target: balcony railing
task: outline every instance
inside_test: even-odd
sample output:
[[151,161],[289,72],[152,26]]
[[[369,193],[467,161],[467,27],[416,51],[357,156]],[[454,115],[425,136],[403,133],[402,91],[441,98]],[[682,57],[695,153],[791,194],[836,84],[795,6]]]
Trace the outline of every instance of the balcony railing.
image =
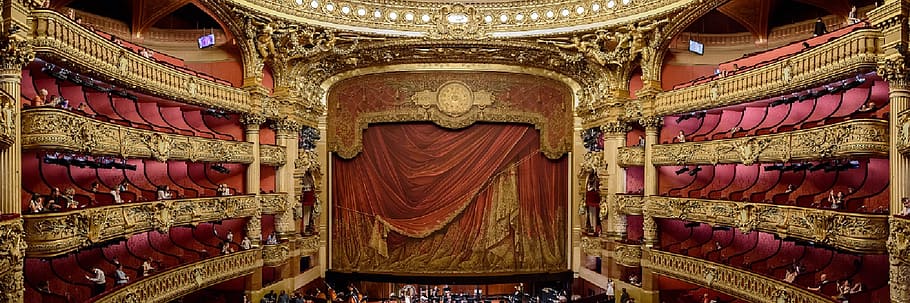
[[260,201],[262,209],[262,214],[275,214],[284,213],[287,209],[288,205],[287,200],[287,194],[283,193],[276,193],[274,194],[264,194],[260,195]]
[[247,217],[256,215],[259,208],[259,200],[254,195],[239,195],[222,197],[167,200],[139,203],[133,203],[55,213],[24,215],[26,236],[29,245],[26,253],[30,257],[50,257],[64,254],[88,246],[110,240],[152,230],[166,232],[173,226],[210,222],[233,218]]
[[868,119],[856,119],[848,121],[815,128],[784,133],[710,141],[655,145],[652,161],[656,165],[681,165],[698,164],[715,165],[721,163],[734,163],[750,165],[754,163],[769,162],[784,162],[800,160],[816,160],[834,157],[886,157],[889,149],[888,123],[882,120]]
[[641,266],[642,254],[642,249],[640,245],[628,244],[617,242],[614,247],[614,249],[612,252],[614,260],[619,264],[630,267],[636,267]]
[[621,167],[640,166],[644,166],[644,158],[645,152],[643,147],[620,147],[618,150],[618,163]]
[[92,301],[98,303],[145,302],[167,302],[212,285],[250,274],[257,268],[262,267],[261,251],[257,249],[251,249],[185,265],[126,285]]
[[185,103],[217,108],[238,112],[248,112],[252,110],[250,95],[244,90],[186,73],[143,57],[104,38],[58,13],[50,10],[34,10],[30,17],[32,25],[32,44],[39,56],[46,56],[74,63],[84,69],[83,71],[100,79],[110,79],[112,83],[122,87],[130,87],[147,94],[169,98]]
[[761,303],[776,303],[780,302],[797,303],[831,303],[833,300],[807,290],[797,285],[717,263],[662,251],[650,250],[646,254],[648,258],[642,261],[642,266],[650,268],[655,274],[663,275],[720,291],[750,302]]
[[676,90],[659,93],[654,104],[656,113],[663,116],[748,102],[777,95],[781,95],[820,86],[834,79],[846,78],[863,71],[875,69],[881,51],[882,35],[878,29],[860,29],[835,40],[780,61],[712,81]]
[[262,257],[264,264],[264,266],[268,266],[272,267],[280,265],[287,262],[292,253],[291,248],[290,242],[279,243],[281,244],[271,245],[262,245]]
[[642,215],[642,208],[644,204],[644,197],[641,195],[636,195],[618,194],[614,196],[617,207],[622,215]]
[[159,161],[182,160],[212,162],[249,163],[253,161],[253,145],[247,142],[229,141],[170,134],[135,128],[100,121],[65,110],[53,108],[34,108],[22,111],[22,144],[24,149],[56,149],[100,155],[111,155],[126,158],[153,158]]
[[660,197],[652,196],[645,199],[644,214],[658,218],[666,218],[707,223],[712,225],[736,227],[744,232],[756,230],[786,237],[791,237],[828,245],[848,251],[862,253],[885,253],[889,227],[887,215],[879,215],[839,212],[828,210],[720,200]]
[[273,145],[260,145],[260,160],[262,165],[277,166],[284,165],[286,162],[286,151],[285,147],[281,146]]

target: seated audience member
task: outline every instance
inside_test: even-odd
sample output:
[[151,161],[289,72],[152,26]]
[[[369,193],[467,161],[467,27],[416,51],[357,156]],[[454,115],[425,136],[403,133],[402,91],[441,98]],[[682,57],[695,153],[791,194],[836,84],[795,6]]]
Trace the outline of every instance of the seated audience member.
[[785,193],[789,193],[788,194],[793,192],[794,190],[795,192],[795,186],[793,184],[789,184],[786,189]]
[[29,202],[29,209],[28,209],[30,213],[39,213],[44,212],[44,198],[38,195],[32,195],[32,197]]
[[173,198],[168,185],[162,185],[164,186],[159,186],[157,192],[157,199],[160,200],[165,200]]
[[252,242],[250,238],[246,236],[243,236],[245,237],[241,240],[240,247],[243,250],[247,250],[252,248]]
[[275,232],[273,232],[269,234],[266,241],[266,245],[277,245],[278,243],[278,241],[277,236]]
[[47,281],[43,281],[39,284],[38,289],[38,291],[43,293],[47,293],[49,294],[53,292],[50,289],[49,282]]
[[906,197],[901,199],[902,205],[902,209],[900,213],[898,214],[901,216],[910,216],[910,198],[906,198]]
[[221,253],[226,255],[234,252],[234,249],[230,246],[230,242],[226,241],[225,240],[222,244],[221,249]]
[[681,129],[676,137],[676,141],[679,143],[683,143],[686,142],[686,138],[684,133]]
[[822,20],[822,18],[818,17],[815,23],[815,24],[813,36],[818,37],[816,36],[821,36],[827,33],[827,30],[826,25]]
[[44,106],[46,101],[47,101],[48,95],[48,91],[45,89],[41,89],[37,92],[39,93],[34,97],[34,101],[33,106]]
[[638,138],[638,145],[636,146],[644,147],[646,145],[645,138],[643,136],[639,135]]
[[856,283],[851,285],[850,279],[846,279],[841,283],[837,283],[838,296],[837,294],[836,298],[846,303],[847,295],[852,294],[858,293],[862,291],[862,283]]
[[146,277],[150,275],[155,269],[151,264],[150,260],[149,259],[145,259],[142,263],[140,269],[142,277]]
[[786,274],[783,280],[786,282],[791,283],[793,283],[795,280],[798,274],[798,271],[794,270],[794,271],[787,269],[786,272]]
[[857,112],[867,112],[872,111],[876,109],[876,103],[872,101],[869,101],[861,106],[858,110],[857,108]]
[[829,202],[831,203],[830,208],[833,209],[841,209],[843,206],[844,198],[844,194],[843,192],[839,192],[835,195],[833,190],[832,189],[829,193]]
[[100,192],[99,191],[100,184],[97,182],[92,182],[90,186],[90,191],[94,193]]
[[819,277],[818,282],[814,285],[816,286],[808,287],[809,290],[816,291],[820,291],[823,286],[831,282],[827,280],[827,276],[825,273],[821,273]]
[[218,195],[221,196],[229,196],[231,195],[231,191],[227,184],[219,184],[217,190]]
[[123,266],[122,264],[118,264],[116,269],[114,273],[115,283],[116,286],[121,286],[127,284],[129,281],[129,277],[123,270]]
[[75,189],[71,187],[69,189],[68,187],[62,196],[62,199],[66,202],[65,204],[67,209],[75,209],[80,207],[79,203],[75,198]]
[[100,268],[94,267],[92,271],[93,276],[85,276],[85,278],[93,283],[93,285],[91,293],[93,297],[98,295],[102,293],[106,290],[106,281],[104,272]]
[[857,10],[856,5],[852,6],[850,11],[848,14],[848,25],[852,25],[861,22],[861,21],[857,16]]

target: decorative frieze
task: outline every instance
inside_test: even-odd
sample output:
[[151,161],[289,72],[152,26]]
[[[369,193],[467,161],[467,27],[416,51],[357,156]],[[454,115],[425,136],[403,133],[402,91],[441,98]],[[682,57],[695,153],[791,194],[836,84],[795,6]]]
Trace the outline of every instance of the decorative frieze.
[[154,303],[168,302],[203,288],[236,278],[247,275],[263,265],[262,254],[259,249],[253,249],[208,259],[178,267],[126,285],[114,290],[93,302],[98,303],[137,303],[141,302]]
[[642,215],[642,208],[644,204],[645,196],[637,195],[617,194],[614,198],[616,202],[616,206],[619,211],[621,215]]
[[902,218],[892,217],[890,221],[890,237],[887,244],[888,250],[890,257],[890,295],[893,302],[903,303],[910,302],[910,219]]
[[642,254],[642,249],[641,245],[627,244],[619,242],[614,242],[614,249],[612,252],[612,256],[616,263],[626,266],[631,267],[636,267],[641,266]]
[[902,154],[910,154],[910,110],[906,110],[899,113],[897,118],[898,136],[897,135],[898,140],[895,144]]
[[32,45],[39,56],[69,62],[81,68],[80,72],[102,79],[109,79],[112,83],[122,87],[129,87],[147,94],[165,97],[191,104],[228,110],[236,112],[252,112],[249,93],[241,89],[186,73],[169,66],[147,59],[116,44],[91,31],[87,27],[77,24],[69,18],[51,10],[36,10],[31,13]]
[[286,263],[291,255],[290,241],[278,244],[272,245],[262,245],[262,257],[264,266],[274,267]]
[[888,238],[888,216],[883,215],[840,212],[829,210],[756,203],[745,203],[732,201],[649,196],[645,200],[645,212],[656,218],[666,218],[705,223],[718,226],[732,226],[745,233],[754,230],[775,234],[784,237],[792,237],[835,247],[852,252],[881,254],[886,252],[886,242]]
[[620,147],[618,150],[617,161],[619,166],[623,167],[640,166],[644,166],[644,158],[645,152],[644,147],[636,146],[634,147]]
[[653,273],[670,277],[729,294],[739,299],[757,303],[828,303],[832,302],[830,298],[808,290],[799,285],[785,282],[778,279],[753,273],[737,268],[695,258],[662,251],[650,250],[646,252],[647,258],[642,261],[642,266],[650,268]]
[[173,226],[218,221],[226,219],[248,217],[256,215],[259,208],[259,200],[253,195],[204,198],[196,198],[124,204],[62,212],[24,215],[26,236],[29,246],[27,252],[28,257],[51,257],[67,253],[102,242],[143,232],[155,230],[166,232]]
[[272,145],[264,145],[260,145],[260,160],[262,165],[276,166],[280,166],[286,164],[286,148],[282,146]]
[[276,193],[274,194],[263,194],[259,195],[260,202],[262,209],[262,214],[277,214],[282,213],[286,211],[288,207],[287,197],[288,195],[284,193]]
[[783,162],[803,160],[817,160],[835,157],[886,157],[889,149],[888,123],[882,120],[868,119],[854,119],[848,121],[814,128],[783,133],[721,140],[654,145],[654,152],[652,160],[655,165],[676,165],[734,163],[749,165],[762,162]]
[[24,233],[21,220],[17,219],[0,221],[0,302],[22,302],[24,281],[23,276],[23,264],[27,245],[25,240],[23,239]]
[[876,68],[882,48],[882,33],[875,29],[860,29],[834,40],[797,54],[789,58],[707,82],[658,94],[655,103],[655,113],[663,116],[744,103],[776,95],[781,95],[812,88],[828,83],[835,79],[843,79],[864,71],[870,71]]
[[198,137],[168,134],[103,122],[65,110],[53,108],[34,108],[22,111],[22,144],[24,149],[49,149],[62,150],[99,155],[111,155],[126,158],[153,158],[159,161],[180,160],[211,162],[247,163],[253,162],[253,143],[202,138]]

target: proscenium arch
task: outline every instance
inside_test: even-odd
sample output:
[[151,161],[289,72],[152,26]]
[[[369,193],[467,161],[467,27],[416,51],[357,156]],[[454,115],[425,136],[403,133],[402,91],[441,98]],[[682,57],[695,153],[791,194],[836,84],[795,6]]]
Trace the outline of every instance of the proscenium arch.
[[[351,78],[366,75],[397,72],[419,72],[434,71],[457,72],[497,72],[532,75],[544,77],[558,81],[569,87],[572,93],[572,109],[573,113],[578,104],[582,88],[581,84],[572,78],[557,72],[541,68],[522,66],[501,64],[479,63],[406,63],[404,64],[398,64],[369,67],[351,70],[337,74],[325,79],[320,85],[324,92],[329,92],[336,83]],[[328,106],[327,101],[328,93],[321,95],[320,102],[324,105]]]

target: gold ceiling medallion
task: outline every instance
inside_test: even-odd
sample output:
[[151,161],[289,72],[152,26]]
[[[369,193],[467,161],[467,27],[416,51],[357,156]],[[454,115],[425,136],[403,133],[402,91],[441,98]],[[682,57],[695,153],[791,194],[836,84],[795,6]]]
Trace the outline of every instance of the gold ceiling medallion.
[[439,39],[483,39],[486,35],[480,28],[482,21],[480,16],[474,7],[461,4],[455,4],[448,6],[443,6],[436,18],[435,27],[430,29],[428,33],[430,38]]
[[411,99],[415,103],[425,109],[435,105],[438,110],[443,113],[452,117],[458,117],[468,112],[475,106],[482,109],[488,106],[492,105],[494,98],[491,92],[485,91],[474,91],[466,84],[460,81],[450,81],[441,85],[435,92],[431,91],[421,91],[414,94]]

